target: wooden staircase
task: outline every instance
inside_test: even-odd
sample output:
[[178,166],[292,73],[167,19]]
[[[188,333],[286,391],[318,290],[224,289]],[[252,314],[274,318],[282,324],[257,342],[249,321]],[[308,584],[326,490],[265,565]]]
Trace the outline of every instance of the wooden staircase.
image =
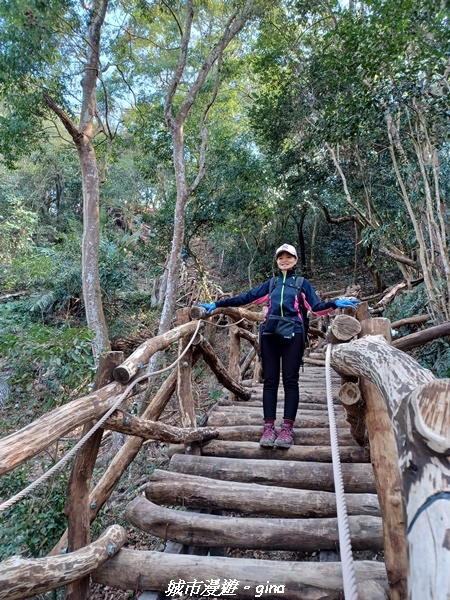
[[[206,443],[199,454],[185,454],[184,446],[171,446],[169,471],[157,470],[152,474],[144,496],[137,496],[126,508],[126,519],[135,527],[168,541],[165,556],[161,556],[160,570],[170,575],[154,592],[143,592],[142,600],[183,596],[179,593],[166,595],[168,581],[203,582],[184,590],[186,596],[204,598],[212,580],[221,585],[231,580],[239,582],[229,597],[246,599],[256,597],[294,599],[342,598],[341,567],[337,550],[339,546],[325,387],[325,373],[323,367],[307,365],[300,378],[301,401],[294,429],[295,444],[289,450],[260,448],[258,441],[261,434],[262,410],[262,385],[248,382],[252,389],[251,401],[216,404],[210,412],[205,427],[219,429],[219,438]],[[383,562],[373,560],[383,548],[382,522],[373,473],[367,450],[358,446],[350,434],[343,409],[334,398],[347,509],[353,550],[370,555],[371,560],[354,560],[360,600],[387,597],[388,586]],[[272,552],[271,559],[232,558],[238,548],[245,557],[252,551]],[[296,560],[284,560],[278,556],[283,551],[296,552]],[[335,396],[341,380],[334,373],[332,381]],[[277,423],[282,417],[283,397],[280,393]],[[226,596],[221,588],[215,592],[218,597]],[[204,556],[178,556],[194,553]]]

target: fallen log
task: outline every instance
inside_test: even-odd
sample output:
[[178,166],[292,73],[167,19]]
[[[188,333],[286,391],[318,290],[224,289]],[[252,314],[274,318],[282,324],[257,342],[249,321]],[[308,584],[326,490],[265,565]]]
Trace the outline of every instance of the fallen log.
[[[262,426],[237,426],[233,427],[216,427],[219,434],[218,439],[226,441],[259,441],[262,434]],[[294,428],[293,432],[295,445],[311,446],[312,445],[330,445],[330,433],[329,428]],[[348,428],[348,423],[346,427],[338,429],[338,439],[340,444],[358,446]]]
[[146,439],[150,439],[168,442],[184,444],[212,439],[218,436],[218,432],[207,428],[180,428],[172,426],[159,422],[146,420],[121,411],[116,411],[105,421],[104,428],[116,431],[129,435],[137,436]]
[[[256,459],[243,460],[201,456],[199,457],[179,454],[172,457],[169,467],[171,471],[230,481],[257,483],[285,487],[315,490],[334,491],[332,465],[325,463],[285,461],[279,460],[264,461]],[[361,464],[343,463],[342,468],[344,488],[347,493],[375,493],[375,483],[371,464]]]
[[[335,517],[337,512],[334,492],[304,490],[288,488],[283,488],[281,497],[277,487],[248,483],[224,481],[180,473],[164,471],[157,469],[150,476],[146,492],[147,499],[157,504],[176,505],[200,509],[224,510],[267,515],[274,517]],[[362,493],[354,494],[345,494],[348,515],[360,515],[381,516],[377,494]]]
[[[190,581],[194,575],[198,582],[231,580],[237,582],[234,592],[238,591],[239,597],[245,600],[261,596],[276,598],[287,600],[339,600],[342,596],[342,563],[297,562],[250,559],[236,559],[224,557],[173,555],[149,551],[121,550],[118,554],[95,571],[92,575],[93,580],[104,585],[125,590],[153,589],[171,593],[171,582]],[[386,576],[383,563],[372,561],[355,562],[355,575],[358,583],[367,580],[373,580],[381,584],[387,591]],[[269,591],[265,592],[266,586],[271,586]]]
[[446,323],[429,328],[403,337],[392,342],[392,346],[405,352],[414,348],[433,341],[440,338],[445,337],[450,335],[450,322],[446,322]]
[[[127,505],[125,515],[127,521],[140,530],[164,539],[173,540],[183,544],[204,547],[230,547],[234,548],[270,550],[313,551],[319,549],[334,549],[339,542],[337,518],[295,519],[270,519],[257,517],[249,518],[218,516],[201,513],[195,513],[171,509],[156,505],[142,496],[138,496]],[[382,527],[381,518],[364,515],[348,517],[352,546],[353,550],[381,550],[383,546]]]
[[227,370],[220,361],[211,345],[205,338],[197,345],[206,363],[211,369],[220,383],[232,393],[243,400],[249,400],[251,396],[251,392],[245,388],[228,374]]
[[[202,444],[202,456],[213,456],[229,458],[254,459],[270,459],[274,458],[280,460],[327,462],[332,462],[331,451],[331,446],[291,446],[288,452],[283,452],[275,448],[263,448],[256,442],[246,442],[242,441],[238,442],[222,441],[218,440]],[[340,460],[343,462],[360,463],[369,462],[369,453],[366,449],[355,446],[339,446]],[[175,454],[184,452],[184,445],[169,446],[169,458]]]
[[70,553],[56,556],[34,559],[23,558],[19,556],[14,556],[0,563],[0,599],[11,600],[16,600],[38,594],[67,585],[84,576],[88,575],[119,551],[126,539],[126,532],[120,525],[113,525],[104,532],[96,541],[81,549]]
[[424,323],[431,319],[430,315],[426,314],[427,315],[417,315],[412,317],[401,319],[397,321],[391,322],[391,328],[396,329],[406,325]]

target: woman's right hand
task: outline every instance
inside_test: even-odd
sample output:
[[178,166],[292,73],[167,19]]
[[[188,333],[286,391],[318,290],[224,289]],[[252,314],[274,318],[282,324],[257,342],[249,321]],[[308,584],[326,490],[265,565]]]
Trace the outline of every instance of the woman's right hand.
[[200,303],[199,306],[205,308],[206,310],[206,314],[210,314],[216,307],[216,304],[214,303]]

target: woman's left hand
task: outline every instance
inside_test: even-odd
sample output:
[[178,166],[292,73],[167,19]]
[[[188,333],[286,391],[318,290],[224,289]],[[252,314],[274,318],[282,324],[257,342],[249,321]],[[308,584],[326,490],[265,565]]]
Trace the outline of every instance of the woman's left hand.
[[344,298],[346,297],[335,300],[335,303],[336,307],[340,308],[344,308],[348,307],[357,308],[358,303],[362,302],[361,301],[360,299],[352,298]]

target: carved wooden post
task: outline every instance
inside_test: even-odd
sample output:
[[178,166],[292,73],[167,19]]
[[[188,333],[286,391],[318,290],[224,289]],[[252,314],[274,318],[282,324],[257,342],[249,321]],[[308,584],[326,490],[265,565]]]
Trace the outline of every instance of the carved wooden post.
[[[361,377],[360,387],[365,404],[365,420],[369,440],[371,460],[375,475],[379,500],[383,518],[384,544],[386,569],[391,592],[391,600],[403,600],[407,598],[407,571],[408,567],[407,548],[405,534],[405,522],[402,499],[400,476],[398,468],[398,455],[395,435],[384,399],[374,384]],[[361,332],[359,337],[369,334],[382,334],[389,342],[391,338],[389,320],[383,318],[371,319],[366,311],[367,302],[357,310],[357,318],[369,316],[361,321]]]
[[[181,422],[182,427],[197,427],[191,377],[192,371],[192,346],[184,355],[177,365],[177,393]],[[190,322],[190,307],[177,310],[177,325],[179,326]],[[185,452],[191,454],[200,455],[201,453],[199,445],[195,443],[190,443],[185,445]],[[179,344],[179,355],[181,355],[189,342],[191,336],[185,336],[180,339]]]
[[409,570],[410,596],[411,600],[438,600],[450,598],[450,468],[449,460],[450,452],[450,379],[434,380],[418,387],[400,403],[395,418],[403,484],[403,490],[406,501],[407,533],[409,556]]
[[[101,427],[91,437],[79,451],[76,457],[68,485],[67,492],[67,499],[65,511],[68,522],[68,553],[78,550],[90,544],[90,515],[89,494],[90,483],[103,432]],[[94,383],[93,391],[101,388],[113,380],[113,370],[124,361],[124,353],[115,351],[101,356]],[[66,600],[84,600],[89,597],[89,577],[87,576],[76,581],[67,586],[66,593]],[[86,435],[95,423],[91,421],[83,425],[82,436]]]
[[[409,600],[447,600],[450,596],[450,542],[450,513],[449,509],[450,491],[450,379],[437,380],[431,372],[423,367],[407,354],[386,343],[381,335],[367,335],[348,344],[334,346],[332,353],[332,364],[339,372],[362,377],[374,384],[381,394],[387,407],[396,435],[398,459],[405,509],[409,560],[408,575]],[[382,517],[391,519],[393,535],[401,533],[400,527],[395,528],[391,517],[397,507],[396,489],[392,485],[392,469],[387,465],[384,474],[383,488],[392,489],[393,499],[384,494],[389,509]],[[394,544],[401,549],[400,539],[394,537],[391,541],[390,554],[385,553],[386,566],[396,566],[392,556]],[[383,448],[380,454],[386,453],[386,441],[383,437]],[[395,597],[399,597],[399,589],[393,589]],[[373,421],[380,419],[378,412]],[[379,491],[382,509],[382,497]]]

